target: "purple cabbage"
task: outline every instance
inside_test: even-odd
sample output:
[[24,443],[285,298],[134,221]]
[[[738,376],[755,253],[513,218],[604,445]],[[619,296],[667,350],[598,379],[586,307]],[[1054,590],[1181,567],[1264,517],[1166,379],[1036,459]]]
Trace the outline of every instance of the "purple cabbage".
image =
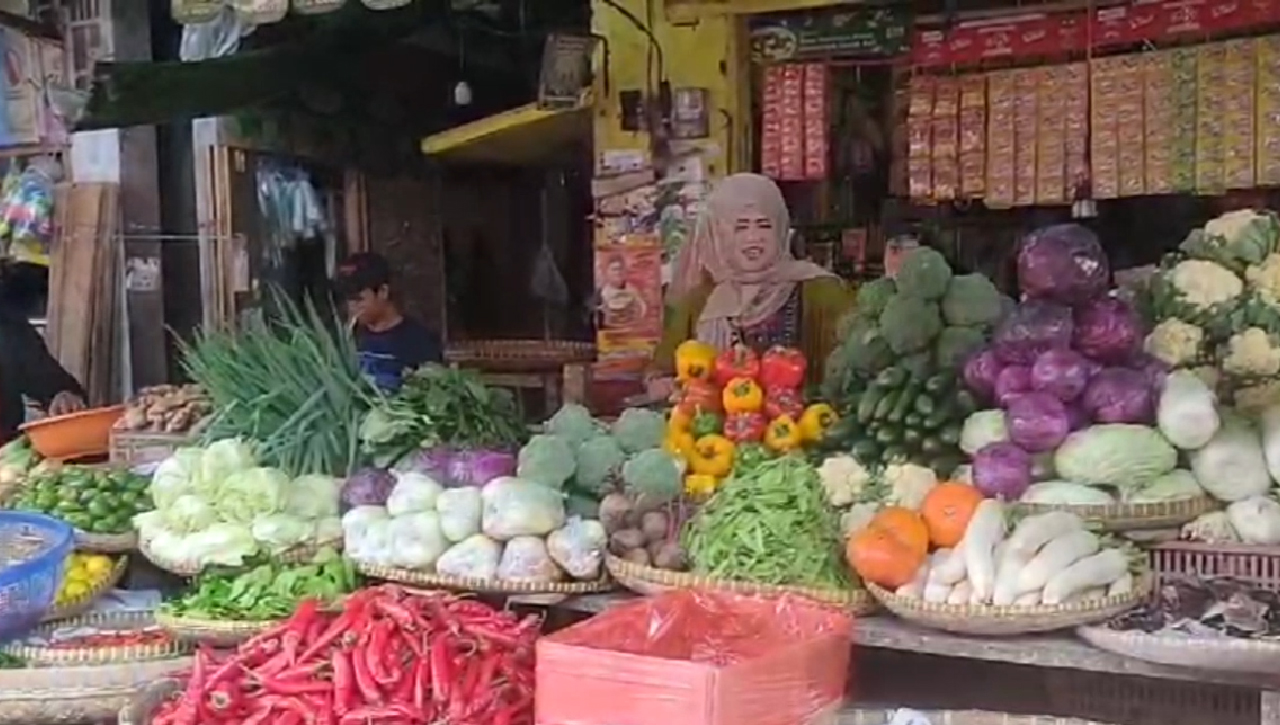
[[1077,310],[1074,322],[1073,348],[1094,360],[1111,365],[1122,365],[1127,363],[1141,351],[1144,335],[1142,321],[1137,313],[1127,301],[1117,298],[1103,298],[1091,302]]
[[1068,421],[1070,429],[1073,432],[1087,427],[1091,424],[1090,415],[1078,404],[1070,404],[1065,406]]
[[452,455],[444,481],[445,485],[456,487],[472,486],[477,487],[483,486],[496,478],[515,475],[517,460],[515,456],[505,451],[492,450],[457,451]]
[[993,346],[1001,363],[1031,366],[1040,354],[1052,349],[1070,349],[1072,340],[1073,328],[1072,312],[1070,308],[1052,303],[1031,301],[1021,304],[998,325],[993,336]]
[[1039,355],[1031,368],[1031,386],[1034,390],[1048,393],[1064,403],[1076,400],[1084,391],[1095,370],[1095,364],[1079,353],[1072,350],[1050,350]]
[[1039,229],[1024,237],[1020,246],[1017,260],[1018,282],[1022,292],[1029,299],[1050,301],[1068,305],[1078,305],[1106,294],[1111,279],[1108,260],[1096,235],[1087,228],[1077,224],[1060,224]]
[[385,505],[395,483],[395,477],[387,470],[369,467],[358,470],[345,480],[341,490],[340,500],[344,507],[348,508],[364,505]]
[[1015,444],[1007,441],[991,443],[976,452],[972,466],[973,484],[986,495],[990,497],[1011,501],[1018,500],[1031,484],[1034,461],[1032,455]]
[[394,471],[404,473],[416,473],[425,475],[437,481],[443,482],[447,477],[454,457],[454,452],[449,448],[441,446],[433,448],[417,450],[404,456],[393,467]]
[[1025,450],[1035,453],[1050,451],[1058,447],[1071,431],[1071,420],[1063,402],[1049,393],[1035,392],[1019,395],[1011,401],[1006,412],[1006,419],[1010,441]]
[[1007,408],[1014,398],[1032,391],[1031,369],[1027,367],[1014,365],[1003,368],[997,377],[995,387],[995,398],[1000,407]]
[[996,382],[1003,367],[998,359],[994,350],[989,348],[972,355],[966,362],[963,369],[963,378],[967,388],[986,403],[995,400]]
[[1141,353],[1130,362],[1130,367],[1142,373],[1147,379],[1153,393],[1157,398],[1163,392],[1165,383],[1170,371],[1170,366],[1162,360],[1146,353]]
[[1147,375],[1142,372],[1125,368],[1106,368],[1097,374],[1091,381],[1082,398],[1082,405],[1095,423],[1115,423],[1148,424],[1153,421],[1155,400]]

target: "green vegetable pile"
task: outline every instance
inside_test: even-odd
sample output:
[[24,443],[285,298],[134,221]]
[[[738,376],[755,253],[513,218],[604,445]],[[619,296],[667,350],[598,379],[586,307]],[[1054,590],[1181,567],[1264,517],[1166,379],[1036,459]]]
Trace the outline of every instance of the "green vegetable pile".
[[854,585],[843,555],[843,541],[838,512],[827,504],[817,471],[801,457],[786,456],[761,463],[747,472],[736,472],[716,495],[687,523],[681,541],[689,556],[695,573],[720,579],[827,589],[848,589]]
[[58,468],[49,468],[31,475],[7,506],[17,510],[44,513],[61,519],[81,531],[104,534],[129,532],[133,530],[132,519],[136,514],[153,510],[153,503],[148,492],[150,479],[125,470],[96,468],[69,465]]
[[527,436],[513,397],[507,390],[486,386],[474,372],[429,364],[405,376],[403,384],[395,394],[378,399],[360,425],[359,436],[364,448],[378,465],[388,465],[416,450],[443,445],[470,448],[513,449]]
[[233,437],[257,441],[262,462],[294,476],[306,474],[347,475],[358,465],[359,447],[357,432],[372,389],[359,370],[354,339],[337,319],[321,312],[310,302],[300,309],[282,294],[274,293],[278,313],[270,319],[256,312],[234,330],[206,329],[199,332],[193,342],[183,347],[183,365],[192,379],[205,388],[217,412],[205,432],[204,443]]
[[307,565],[262,564],[242,574],[210,573],[200,576],[192,589],[179,598],[165,603],[161,608],[175,616],[218,621],[256,621],[286,618],[294,612],[300,602],[306,599],[317,599],[325,603],[332,603],[339,597],[355,590],[359,585],[351,563],[326,548],[318,554],[314,563]]

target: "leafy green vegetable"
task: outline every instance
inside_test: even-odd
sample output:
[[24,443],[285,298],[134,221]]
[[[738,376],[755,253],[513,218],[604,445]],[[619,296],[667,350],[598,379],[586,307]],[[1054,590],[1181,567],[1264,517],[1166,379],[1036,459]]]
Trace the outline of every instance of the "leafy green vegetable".
[[215,620],[265,620],[285,618],[292,614],[300,602],[306,599],[317,599],[330,604],[339,597],[356,589],[358,584],[354,570],[348,561],[326,549],[317,555],[316,563],[305,565],[262,564],[243,574],[211,573],[200,576],[188,593],[163,605],[165,610],[177,616]]

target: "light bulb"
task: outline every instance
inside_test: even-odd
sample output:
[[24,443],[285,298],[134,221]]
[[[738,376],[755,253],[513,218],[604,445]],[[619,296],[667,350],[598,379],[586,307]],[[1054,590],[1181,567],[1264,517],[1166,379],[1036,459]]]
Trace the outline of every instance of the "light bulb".
[[454,103],[459,106],[464,106],[469,105],[472,101],[472,89],[466,81],[459,81],[455,86],[453,92]]

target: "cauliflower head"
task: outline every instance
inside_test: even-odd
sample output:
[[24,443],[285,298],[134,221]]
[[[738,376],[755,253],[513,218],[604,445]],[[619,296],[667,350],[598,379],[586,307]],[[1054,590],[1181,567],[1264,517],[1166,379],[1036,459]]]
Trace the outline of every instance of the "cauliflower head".
[[936,473],[930,468],[910,463],[902,463],[885,466],[882,476],[888,492],[886,503],[903,507],[913,510],[919,510],[928,492],[938,484]]
[[859,500],[872,478],[871,473],[851,455],[842,454],[826,458],[820,466],[818,472],[825,497],[828,503],[836,508],[848,506]]
[[1280,306],[1280,254],[1274,253],[1269,255],[1262,263],[1248,266],[1245,271],[1245,279],[1249,287],[1265,302],[1274,306]]
[[1144,345],[1145,351],[1170,366],[1184,365],[1195,361],[1202,353],[1205,340],[1205,334],[1202,328],[1175,318],[1169,318],[1158,323],[1147,336]]
[[1280,380],[1271,380],[1257,384],[1236,389],[1233,394],[1233,403],[1236,410],[1246,415],[1259,413],[1280,401]]
[[1193,258],[1215,261],[1233,270],[1241,271],[1249,265],[1258,264],[1275,251],[1280,240],[1280,224],[1272,212],[1244,209],[1228,212],[1208,222],[1202,230],[1194,230],[1179,248]]
[[1210,543],[1231,543],[1240,541],[1239,536],[1232,525],[1226,511],[1216,511],[1204,514],[1183,526],[1179,538]]
[[1206,311],[1217,306],[1232,303],[1240,297],[1244,290],[1244,283],[1239,277],[1228,269],[1214,262],[1192,259],[1179,262],[1170,273],[1170,282],[1186,302],[1199,311]]
[[873,519],[881,507],[880,502],[867,502],[854,505],[841,515],[840,523],[843,534],[847,538],[865,529]]
[[1226,353],[1222,361],[1224,371],[1234,374],[1268,376],[1280,373],[1280,349],[1275,346],[1270,336],[1262,328],[1250,327],[1232,336],[1228,341]]

